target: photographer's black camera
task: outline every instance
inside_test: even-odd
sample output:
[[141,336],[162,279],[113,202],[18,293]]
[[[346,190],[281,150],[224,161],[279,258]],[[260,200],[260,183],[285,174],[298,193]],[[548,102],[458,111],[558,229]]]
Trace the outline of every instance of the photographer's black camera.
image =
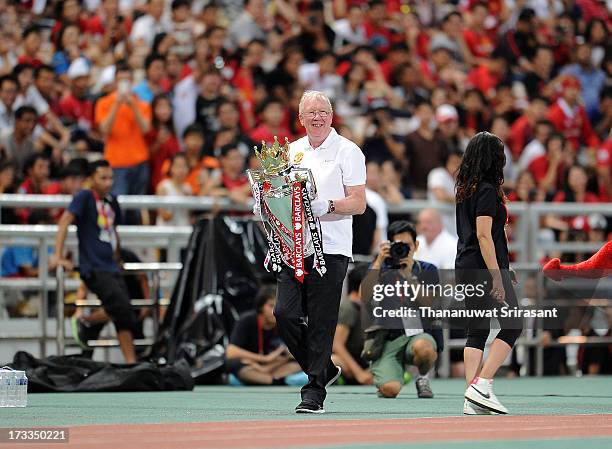
[[396,269],[401,268],[400,260],[408,256],[411,250],[409,245],[407,243],[398,241],[391,243],[389,252],[390,256],[386,260],[387,265],[391,268]]

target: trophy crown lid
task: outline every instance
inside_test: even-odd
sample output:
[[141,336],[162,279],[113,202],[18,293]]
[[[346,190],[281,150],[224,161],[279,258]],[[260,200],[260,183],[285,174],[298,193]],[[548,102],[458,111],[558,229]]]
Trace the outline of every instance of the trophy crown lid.
[[255,145],[255,152],[262,165],[265,175],[274,176],[289,168],[289,142],[286,136],[284,145],[280,144],[277,136],[274,136],[274,141],[272,145],[268,145],[265,141],[262,140],[262,144],[259,151]]

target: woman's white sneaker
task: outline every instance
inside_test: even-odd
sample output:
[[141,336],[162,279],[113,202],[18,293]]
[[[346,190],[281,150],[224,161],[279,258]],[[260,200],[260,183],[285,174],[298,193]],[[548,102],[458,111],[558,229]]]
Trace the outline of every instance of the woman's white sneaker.
[[507,408],[500,403],[493,392],[492,383],[492,379],[476,378],[467,389],[464,396],[466,400],[475,405],[490,411],[501,414],[507,414],[508,412]]
[[463,410],[464,415],[495,415],[496,413],[473,404],[466,399],[464,399],[464,403]]

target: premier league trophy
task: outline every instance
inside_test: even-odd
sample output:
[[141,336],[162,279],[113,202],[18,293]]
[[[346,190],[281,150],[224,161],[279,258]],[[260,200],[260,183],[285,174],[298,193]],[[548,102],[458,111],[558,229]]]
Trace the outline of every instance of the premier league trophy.
[[293,269],[297,280],[302,283],[306,272],[304,258],[314,254],[313,267],[322,277],[326,271],[322,245],[321,230],[319,219],[314,217],[310,201],[316,197],[316,186],[310,169],[298,167],[304,153],[298,153],[294,159],[294,165],[290,163],[289,144],[287,138],[282,146],[275,135],[273,146],[269,146],[263,141],[259,152],[255,146],[255,152],[262,165],[262,170],[247,170],[249,180],[255,201],[259,205],[262,221],[268,240],[269,250],[264,263],[266,269],[276,272],[282,271],[282,262]]

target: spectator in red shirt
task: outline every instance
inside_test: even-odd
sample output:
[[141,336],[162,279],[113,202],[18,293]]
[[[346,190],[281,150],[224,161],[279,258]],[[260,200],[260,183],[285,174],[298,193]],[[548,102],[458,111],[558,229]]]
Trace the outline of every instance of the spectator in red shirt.
[[227,197],[238,203],[247,204],[251,197],[251,189],[247,178],[244,172],[246,161],[237,148],[233,145],[227,145],[221,148],[220,165],[221,163],[221,172],[217,171],[207,179],[202,187],[201,194],[218,197]]
[[[567,173],[566,177],[564,190],[557,193],[553,198],[553,202],[592,203],[597,203],[601,201],[598,195],[588,190],[589,177],[585,168],[581,165],[575,164],[570,167]],[[585,215],[569,216],[564,216],[561,221],[559,241],[592,240],[593,235],[601,238],[598,231],[592,232],[590,225],[591,217],[598,214],[594,214],[590,216]],[[566,257],[555,254],[553,256],[559,257],[567,261]]]
[[536,123],[544,118],[546,114],[547,100],[542,97],[534,97],[523,115],[516,120],[511,127],[508,143],[513,155],[513,159],[517,160],[523,151],[528,142],[532,140]]
[[76,24],[81,32],[85,32],[87,28],[87,20],[80,15],[82,14],[81,7],[81,2],[77,0],[67,0],[55,3],[55,24],[52,30],[52,35],[54,38],[66,24]]
[[158,184],[164,177],[162,170],[164,163],[174,155],[180,151],[179,143],[174,131],[172,116],[172,105],[170,99],[164,94],[158,94],[153,99],[151,107],[153,116],[151,129],[146,133],[145,138],[149,148],[150,156],[149,164],[150,166],[150,178],[149,189],[150,193],[155,192]]
[[262,122],[256,129],[251,132],[250,138],[257,143],[264,141],[270,145],[274,142],[274,136],[278,137],[279,142],[284,143],[286,138],[290,141],[294,141],[294,137],[287,127],[282,126],[284,115],[283,103],[278,99],[272,97],[265,100],[260,109]]
[[467,45],[477,62],[481,62],[482,58],[486,58],[490,55],[494,48],[494,44],[485,28],[485,21],[488,15],[488,9],[486,3],[482,2],[478,2],[473,5],[471,9],[470,23],[468,25],[464,30],[463,34]]
[[491,99],[495,98],[496,89],[497,87],[505,77],[507,72],[506,61],[500,52],[494,51],[491,57],[474,69],[468,74],[467,81],[468,85],[476,88],[485,95],[486,98]]
[[370,1],[370,3],[366,21],[364,25],[366,33],[366,37],[370,46],[374,48],[379,55],[386,55],[392,45],[397,39],[392,30],[385,24],[386,16],[386,11],[385,2],[377,0]]
[[405,42],[400,42],[392,45],[389,50],[387,57],[380,64],[381,69],[388,84],[392,82],[392,73],[400,66],[411,62],[411,58],[409,49]]
[[586,169],[582,166],[578,164],[573,164],[566,173],[565,187],[563,191],[559,191],[553,198],[553,202],[565,202],[588,203],[596,203],[601,201],[597,194],[587,190],[587,187],[589,179]]
[[557,133],[554,133],[547,138],[545,143],[546,153],[533,159],[528,165],[527,170],[532,173],[538,185],[538,188],[545,192],[554,192],[562,188],[567,165],[567,157],[564,153],[564,137]]
[[[59,183],[51,182],[49,178],[50,174],[50,162],[47,156],[40,153],[35,153],[28,158],[25,166],[26,178],[19,188],[17,193],[24,194],[56,194],[60,193],[60,188]],[[27,224],[29,216],[32,211],[28,208],[16,210],[16,214],[22,224]]]
[[87,21],[85,31],[88,35],[100,40],[99,46],[101,51],[105,52],[109,49],[117,46],[128,37],[131,30],[132,22],[131,17],[121,14],[118,0],[103,0],[96,15]]
[[453,64],[452,55],[453,49],[447,39],[435,37],[431,42],[430,47],[430,59],[419,59],[419,68],[421,72],[423,84],[427,89],[431,90],[436,87],[444,84],[443,76],[444,72],[449,72]]
[[549,109],[547,115],[547,119],[551,121],[557,130],[564,135],[564,137],[570,141],[575,151],[578,151],[582,145],[587,146],[593,153],[599,144],[599,139],[593,130],[589,119],[585,109],[580,103],[580,83],[578,79],[570,75],[565,75],[561,83],[562,93],[560,97]]
[[71,64],[67,73],[70,83],[70,91],[60,101],[59,106],[62,119],[68,124],[74,126],[83,132],[92,132],[94,123],[94,114],[93,101],[88,96],[90,77],[90,68],[88,62],[83,58],[79,58]]
[[605,198],[605,201],[612,201],[612,135],[601,145],[596,154],[597,164],[597,169],[601,191],[601,196]]
[[23,54],[18,59],[18,64],[28,64],[35,68],[43,64],[42,60],[39,57],[39,52],[41,48],[42,42],[39,28],[36,26],[30,26],[24,30],[22,35],[23,49]]
[[265,42],[261,40],[255,39],[247,44],[240,66],[236,71],[235,75],[232,81],[233,86],[237,89],[242,120],[246,128],[254,128],[256,123],[255,114],[256,103],[255,100],[255,86],[256,80],[265,80],[265,75],[261,66],[265,53]]
[[[63,167],[58,176],[57,191],[56,193],[73,196],[79,191],[81,190],[85,176],[85,173],[82,168],[87,166],[87,161],[84,159],[74,159],[64,167]],[[64,208],[54,208],[48,211],[53,220],[55,224],[61,217],[64,211]],[[84,165],[80,163],[84,161]],[[52,189],[56,189],[55,185]]]

